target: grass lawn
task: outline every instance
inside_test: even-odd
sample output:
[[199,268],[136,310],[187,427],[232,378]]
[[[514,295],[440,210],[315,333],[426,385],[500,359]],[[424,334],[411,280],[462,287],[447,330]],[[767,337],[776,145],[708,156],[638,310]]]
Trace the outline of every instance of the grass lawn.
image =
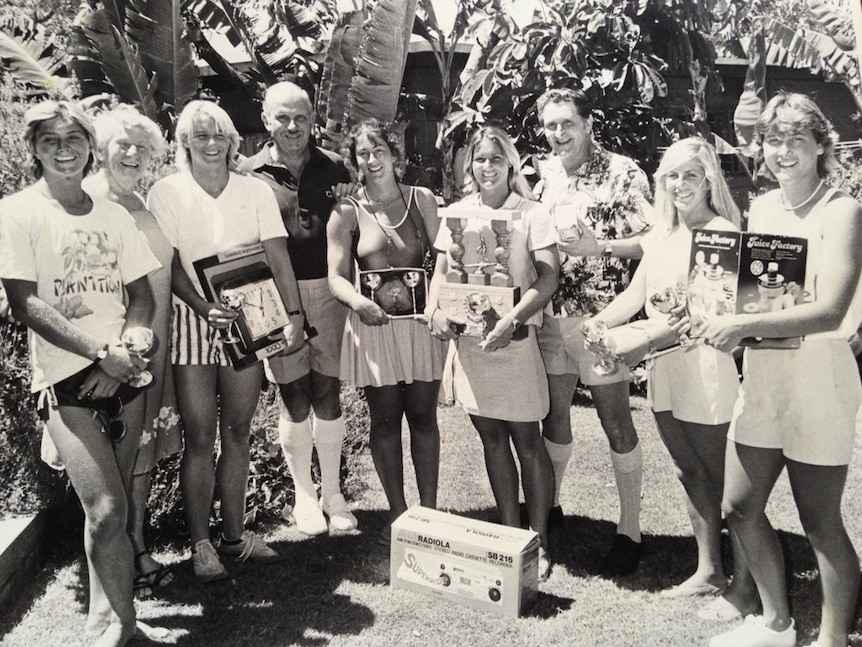
[[[633,413],[644,451],[645,465],[642,521],[646,546],[641,568],[633,575],[609,582],[596,575],[598,562],[614,534],[617,510],[616,493],[606,442],[588,400],[571,408],[577,444],[564,487],[565,527],[550,534],[555,565],[548,583],[542,584],[537,605],[522,619],[508,619],[388,586],[389,552],[375,543],[384,522],[384,499],[369,456],[362,456],[347,483],[361,524],[358,533],[305,539],[297,531],[284,525],[261,530],[285,556],[284,562],[268,567],[249,565],[230,567],[230,580],[203,586],[194,581],[187,550],[162,552],[161,558],[175,562],[179,579],[159,598],[138,603],[140,619],[168,630],[160,639],[137,639],[136,645],[170,644],[220,647],[306,645],[567,645],[589,647],[691,647],[724,630],[724,626],[700,621],[694,613],[704,600],[663,600],[657,592],[686,578],[695,568],[695,552],[681,490],[643,398],[632,398]],[[0,622],[0,638],[6,647],[89,645],[83,633],[86,609],[86,571],[77,539],[59,551]],[[477,434],[459,408],[440,409],[442,448],[439,505],[443,509],[491,521],[496,517]],[[819,619],[819,591],[813,555],[802,535],[785,476],[779,479],[768,513],[780,534],[788,559],[793,610],[801,645],[813,639]],[[852,540],[862,547],[862,481],[857,450],[845,497],[845,509]],[[408,457],[406,470],[411,502],[417,501]],[[862,623],[858,619],[851,645],[862,647]]]

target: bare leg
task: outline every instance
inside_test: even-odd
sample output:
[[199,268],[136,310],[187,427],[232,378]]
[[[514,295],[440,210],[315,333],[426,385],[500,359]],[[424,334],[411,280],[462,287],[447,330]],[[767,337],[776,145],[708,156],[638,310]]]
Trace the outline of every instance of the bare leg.
[[421,505],[436,509],[440,455],[440,436],[437,421],[437,398],[440,386],[440,381],[425,382],[417,381],[404,386],[405,413],[410,430],[411,454],[414,466]]
[[213,456],[218,420],[218,411],[216,391],[217,367],[212,365],[202,366],[174,366],[174,373],[178,407],[183,422],[184,438],[184,448],[180,471],[180,485],[192,547],[201,540],[210,540],[209,521],[215,482],[215,472]]
[[844,526],[841,511],[841,503],[848,467],[844,466],[818,466],[787,460],[787,467],[793,493],[800,515],[800,520],[817,557],[823,598],[818,647],[845,647],[848,642],[848,635],[854,620],[854,613],[860,578],[859,560]]
[[739,547],[754,579],[763,607],[764,621],[769,628],[778,631],[784,631],[791,623],[785,577],[785,570],[782,550],[776,534],[765,514],[765,507],[775,483],[785,464],[785,460],[781,450],[750,447],[733,442],[727,442],[725,473],[725,488],[722,505],[732,533],[736,536],[737,542],[733,548]]
[[723,590],[726,583],[721,553],[720,537],[721,527],[721,502],[724,480],[724,457],[728,424],[714,425],[704,425],[677,420],[668,410],[654,413],[660,435],[674,462],[676,473],[685,490],[687,507],[698,551],[698,563],[696,572],[683,583],[668,592],[677,592],[681,595],[690,592],[695,593],[708,587]]
[[[116,647],[126,644],[135,634],[135,612],[132,599],[132,549],[127,532],[128,510],[126,494],[114,451],[109,439],[101,430],[88,409],[73,407],[64,407],[50,411],[47,429],[77,493],[85,513],[84,545],[90,572],[100,585],[98,590],[91,590],[91,610],[101,615],[106,607],[110,609],[110,621],[97,645]],[[104,599],[92,600],[92,596],[103,596]]]
[[482,441],[487,473],[503,525],[516,527],[520,526],[518,499],[519,488],[517,467],[511,450],[508,423],[504,421],[475,415],[469,415]]
[[218,367],[218,387],[221,405],[219,423],[219,431],[221,439],[221,451],[217,461],[216,476],[221,502],[221,510],[223,521],[222,534],[225,539],[232,540],[240,539],[244,528],[244,518],[250,459],[250,447],[249,442],[251,422],[257,406],[263,377],[263,368],[260,362],[239,372],[230,367]]
[[404,491],[403,458],[401,435],[401,423],[405,407],[402,384],[401,385],[364,388],[370,415],[370,434],[369,443],[375,467],[390,508],[390,519],[394,520],[407,509]]
[[548,512],[551,506],[554,485],[549,457],[545,449],[537,423],[529,422],[506,422],[520,463],[522,485],[531,528],[540,535],[542,547],[548,550]]

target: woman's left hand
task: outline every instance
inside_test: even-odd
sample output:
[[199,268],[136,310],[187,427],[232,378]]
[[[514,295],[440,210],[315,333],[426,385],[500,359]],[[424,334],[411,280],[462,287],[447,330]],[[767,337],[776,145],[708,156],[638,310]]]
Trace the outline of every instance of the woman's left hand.
[[479,344],[480,348],[487,352],[491,352],[504,347],[508,346],[511,340],[514,329],[512,323],[504,318],[499,320],[494,327]]

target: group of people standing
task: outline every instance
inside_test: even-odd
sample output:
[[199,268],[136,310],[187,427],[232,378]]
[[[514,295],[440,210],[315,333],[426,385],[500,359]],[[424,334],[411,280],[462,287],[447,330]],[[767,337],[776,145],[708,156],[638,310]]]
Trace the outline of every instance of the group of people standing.
[[[570,408],[578,380],[589,389],[608,443],[620,501],[620,523],[599,568],[606,577],[634,572],[644,549],[639,524],[643,460],[629,405],[628,369],[600,372],[583,324],[601,322],[612,328],[645,309],[654,341],[692,335],[696,341],[649,359],[648,400],[685,492],[698,552],[697,572],[662,596],[715,596],[697,615],[715,621],[746,620],[710,642],[712,646],[795,645],[779,544],[764,512],[773,484],[786,465],[804,529],[816,552],[824,596],[818,647],[846,645],[856,598],[860,565],[841,519],[840,505],[862,389],[848,341],[862,320],[859,280],[862,206],[826,182],[834,158],[829,123],[807,96],[780,93],[767,105],[757,125],[761,157],[778,187],[750,205],[749,230],[808,238],[807,302],[779,312],[722,316],[694,329],[681,307],[669,314],[657,311],[649,296],[686,281],[693,228],[738,230],[740,219],[712,145],[696,137],[669,146],[654,177],[655,201],[647,178],[634,161],[606,150],[593,139],[592,109],[581,91],[548,90],[536,108],[552,155],[539,166],[540,184],[530,187],[510,136],[495,126],[477,127],[464,148],[464,197],[455,207],[516,212],[507,235],[508,271],[521,296],[512,310],[490,323],[482,338],[460,335],[464,322],[440,305],[439,294],[452,266],[484,266],[483,242],[495,238],[490,221],[468,220],[457,241],[440,220],[432,192],[402,182],[406,157],[398,129],[372,119],[346,134],[341,157],[313,144],[314,109],[305,91],[287,81],[268,88],[261,116],[272,140],[254,157],[239,159],[239,134],[227,113],[213,102],[192,101],[176,122],[177,173],[155,183],[145,200],[136,190],[150,159],[165,145],[158,127],[129,106],[116,106],[95,121],[67,102],[44,102],[27,111],[25,136],[34,160],[35,185],[0,201],[0,273],[15,317],[31,329],[33,381],[47,433],[46,453],[66,469],[83,505],[91,589],[88,625],[100,647],[125,645],[135,634],[134,598],[171,583],[174,574],[151,557],[143,541],[144,510],[152,468],[164,454],[183,450],[180,479],[196,577],[205,582],[226,578],[225,560],[277,561],[279,554],[243,525],[251,422],[265,374],[280,391],[279,439],[295,486],[295,503],[285,514],[307,536],[358,526],[339,486],[344,425],[338,396],[342,379],[362,388],[369,408],[371,453],[390,511],[380,542],[389,543],[391,522],[406,509],[401,430],[406,417],[420,504],[436,508],[440,449],[436,409],[442,387],[469,415],[483,445],[487,472],[502,524],[531,527],[540,535],[539,579],[546,580],[553,564],[548,526],[562,526],[561,485],[573,449]],[[194,269],[195,260],[260,243],[288,315],[283,353],[234,371],[220,339],[239,313],[207,298]],[[358,288],[358,272],[419,267],[430,272],[426,310],[415,317],[394,318]],[[121,397],[125,438],[111,440],[95,404],[125,392],[148,364],[155,386]],[[744,337],[805,337],[798,350],[746,350],[741,387],[731,352]],[[159,341],[147,361],[121,344],[124,330],[149,326]],[[728,585],[720,544],[722,517],[728,519],[735,569]],[[221,532],[214,544],[208,523],[216,484],[221,501]],[[59,397],[59,384],[81,373],[75,400]],[[314,449],[321,465],[319,494],[310,474]]]

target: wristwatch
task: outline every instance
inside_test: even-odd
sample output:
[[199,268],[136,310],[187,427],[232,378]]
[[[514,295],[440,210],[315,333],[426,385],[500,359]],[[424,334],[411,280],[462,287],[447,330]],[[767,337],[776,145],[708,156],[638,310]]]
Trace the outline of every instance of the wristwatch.
[[511,325],[512,329],[512,333],[513,333],[519,329],[523,324],[518,320],[519,319],[513,318]]
[[93,361],[94,364],[97,364],[103,360],[108,356],[110,345],[106,343],[97,353],[96,357]]

